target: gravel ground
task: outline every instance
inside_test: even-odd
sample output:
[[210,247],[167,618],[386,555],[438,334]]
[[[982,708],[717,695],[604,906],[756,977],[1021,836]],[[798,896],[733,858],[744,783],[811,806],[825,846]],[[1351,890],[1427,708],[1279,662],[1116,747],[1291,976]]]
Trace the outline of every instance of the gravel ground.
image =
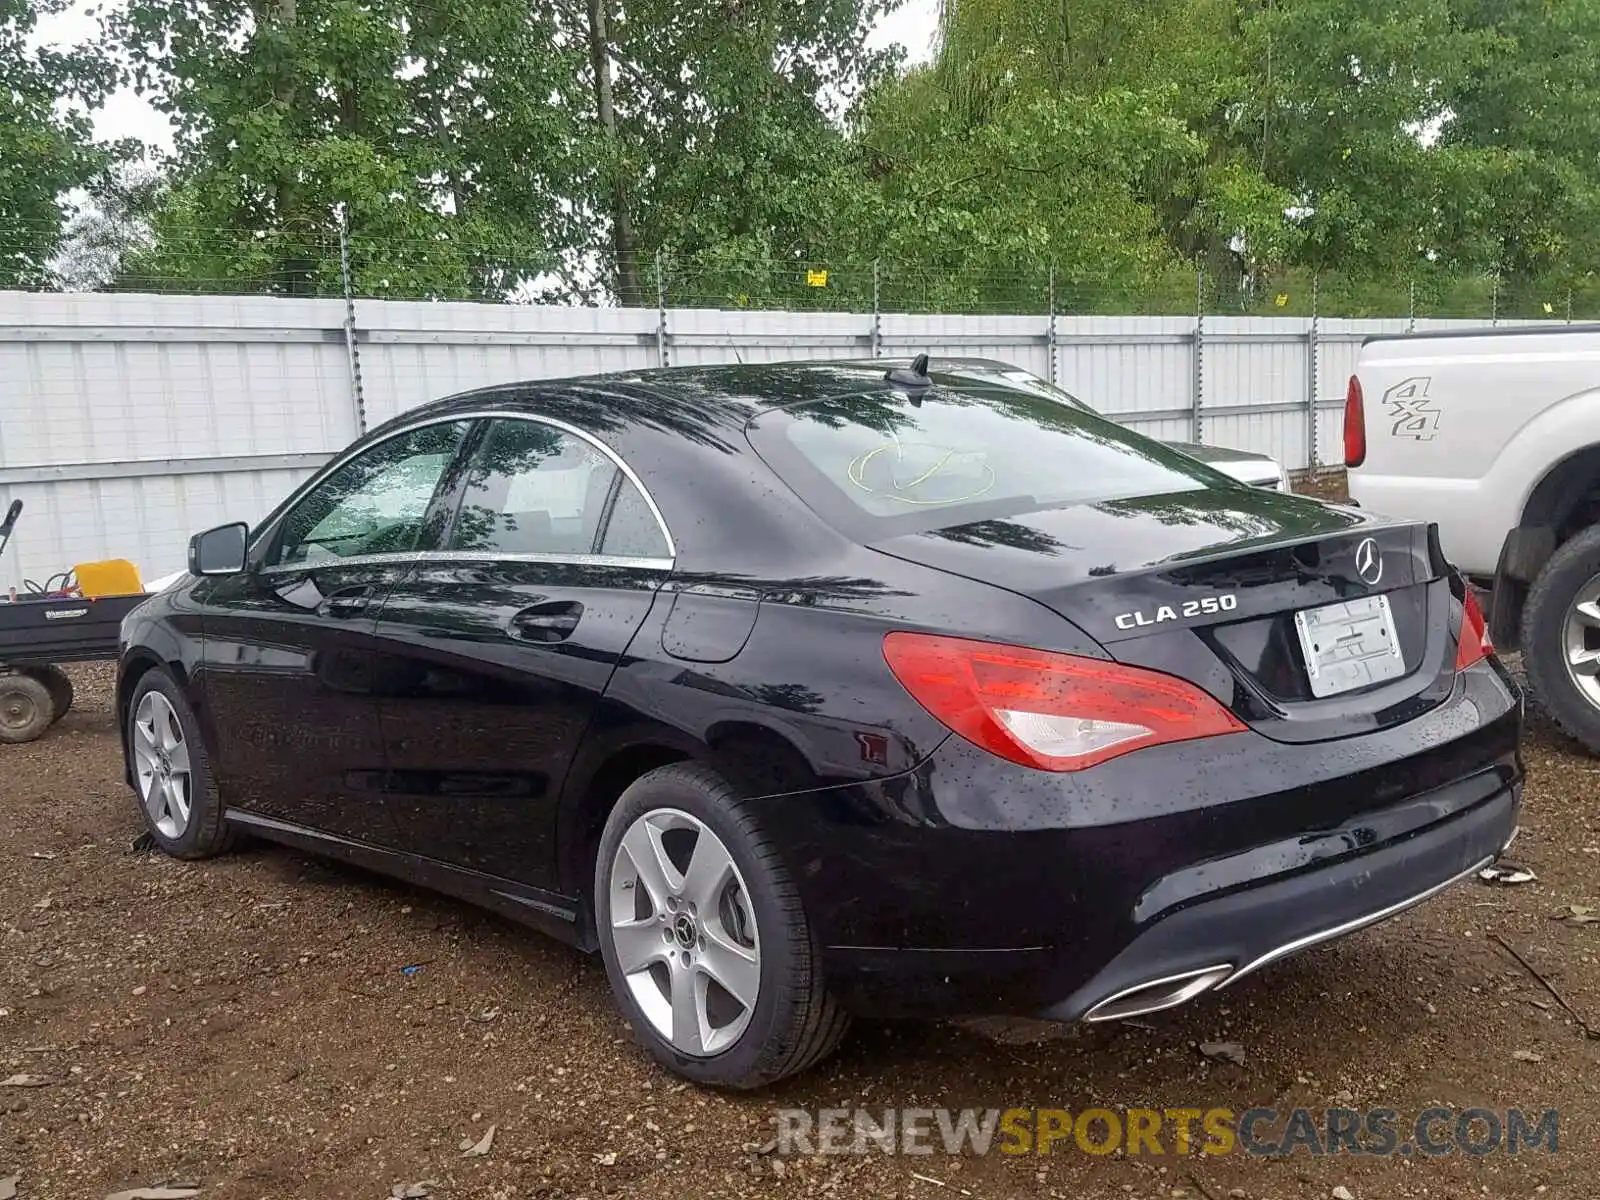
[[[859,1025],[835,1060],[765,1095],[726,1097],[679,1085],[630,1045],[597,962],[461,904],[281,849],[253,846],[225,859],[191,866],[130,849],[141,828],[120,775],[106,666],[75,668],[80,705],[37,744],[0,749],[0,1193],[13,1172],[17,1197],[92,1200],[135,1186],[195,1184],[201,1198],[383,1198],[414,1182],[438,1198],[728,1196],[1172,1198],[1423,1197],[1595,1196],[1598,1041],[1592,1041],[1496,939],[1504,938],[1582,1015],[1600,1026],[1600,929],[1551,918],[1571,905],[1600,907],[1600,836],[1590,799],[1600,768],[1538,722],[1529,732],[1526,818],[1512,855],[1539,877],[1518,888],[1463,884],[1417,911],[1266,971],[1237,990],[1137,1025],[1079,1031],[1023,1023]],[[1199,1156],[1087,1156],[1066,1142],[1051,1155],[782,1157],[764,1152],[778,1107],[1253,1107],[1393,1107],[1405,1121],[1430,1105],[1560,1110],[1560,1151],[1429,1158]],[[1208,1042],[1238,1043],[1242,1064],[1200,1053]],[[3,1086],[14,1075],[43,1076],[43,1087]],[[486,1155],[462,1154],[495,1127]]]

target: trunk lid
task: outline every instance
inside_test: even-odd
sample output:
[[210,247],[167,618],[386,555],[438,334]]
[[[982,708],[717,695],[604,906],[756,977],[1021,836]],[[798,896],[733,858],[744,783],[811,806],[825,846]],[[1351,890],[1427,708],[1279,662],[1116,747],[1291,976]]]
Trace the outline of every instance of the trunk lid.
[[[1243,488],[1217,488],[1065,506],[890,537],[872,544],[876,551],[1000,586],[1032,597],[1077,625],[1120,661],[1177,675],[1204,688],[1259,732],[1288,743],[1325,740],[1396,725],[1443,701],[1453,685],[1456,601],[1432,524],[1391,521],[1288,494]],[[1347,613],[1301,633],[1295,614],[1384,596],[1358,636]],[[1353,662],[1358,649],[1398,643],[1398,662]],[[1344,674],[1344,688],[1318,695],[1308,667],[1314,659],[1323,677]]]

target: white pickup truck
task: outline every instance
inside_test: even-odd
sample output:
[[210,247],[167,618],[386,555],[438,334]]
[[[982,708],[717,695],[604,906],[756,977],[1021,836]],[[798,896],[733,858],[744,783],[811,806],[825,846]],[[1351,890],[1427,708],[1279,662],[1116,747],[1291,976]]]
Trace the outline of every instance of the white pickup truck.
[[1490,592],[1489,630],[1499,649],[1521,649],[1532,695],[1556,723],[1592,753],[1600,754],[1600,325],[1540,325],[1375,336],[1364,343],[1346,397],[1344,440],[1351,501],[1381,514],[1436,522],[1442,551],[1460,570]]

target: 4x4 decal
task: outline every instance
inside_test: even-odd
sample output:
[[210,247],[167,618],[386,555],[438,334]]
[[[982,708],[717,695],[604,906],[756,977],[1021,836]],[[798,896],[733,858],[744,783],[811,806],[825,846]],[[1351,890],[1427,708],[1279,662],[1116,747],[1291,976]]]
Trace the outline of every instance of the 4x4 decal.
[[1384,393],[1383,400],[1389,408],[1389,414],[1393,419],[1390,436],[1412,438],[1416,440],[1430,440],[1437,434],[1440,409],[1429,399],[1428,392],[1432,377],[1411,377],[1394,384]]

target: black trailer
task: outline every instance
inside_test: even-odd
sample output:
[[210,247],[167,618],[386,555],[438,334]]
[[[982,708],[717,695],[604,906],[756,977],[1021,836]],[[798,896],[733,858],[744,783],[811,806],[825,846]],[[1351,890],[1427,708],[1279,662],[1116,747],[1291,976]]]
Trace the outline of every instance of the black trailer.
[[0,601],[0,744],[33,741],[69,710],[74,700],[71,681],[57,663],[116,659],[122,619],[148,597],[144,594],[118,597],[41,599],[23,598],[11,603]]
[[[114,659],[118,652],[122,619],[149,596],[142,594],[100,597],[23,595],[9,601],[0,595],[0,744],[29,742],[37,738],[70,709],[74,698],[71,681],[57,663]],[[20,501],[13,503],[0,527],[0,551],[4,546],[21,510]]]

